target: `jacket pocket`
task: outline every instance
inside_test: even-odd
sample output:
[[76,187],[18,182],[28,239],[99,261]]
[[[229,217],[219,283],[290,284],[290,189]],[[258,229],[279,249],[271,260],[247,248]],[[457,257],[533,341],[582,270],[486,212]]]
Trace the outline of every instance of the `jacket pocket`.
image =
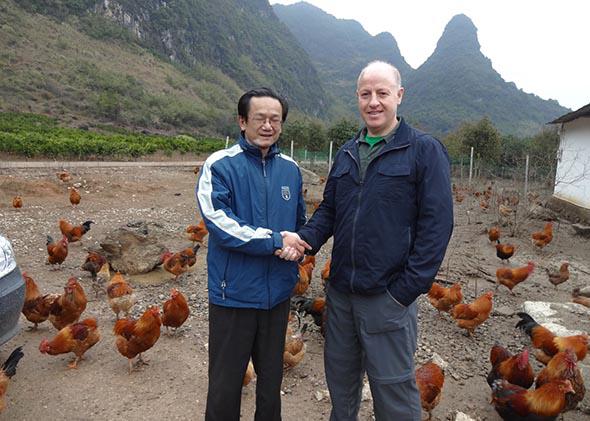
[[340,165],[332,171],[332,176],[335,180],[335,196],[336,204],[341,204],[349,201],[356,186],[356,183],[355,183],[351,173],[351,167],[350,163],[345,163],[347,164]]

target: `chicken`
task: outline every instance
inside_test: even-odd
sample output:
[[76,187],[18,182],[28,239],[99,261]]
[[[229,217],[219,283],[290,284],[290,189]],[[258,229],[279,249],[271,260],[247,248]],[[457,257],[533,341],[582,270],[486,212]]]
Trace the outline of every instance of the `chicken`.
[[563,262],[560,267],[559,272],[553,272],[548,269],[545,269],[548,276],[549,282],[554,285],[556,290],[558,285],[567,281],[570,275],[569,270],[569,262]]
[[120,354],[128,358],[129,368],[129,375],[132,371],[132,360],[138,355],[138,363],[146,364],[147,362],[143,359],[141,354],[153,347],[160,337],[160,333],[161,321],[159,308],[155,305],[146,310],[138,320],[134,320],[130,318],[121,319],[116,322],[113,331],[116,337],[116,345]]
[[71,181],[72,178],[69,172],[65,170],[57,172],[56,173],[57,178],[61,180],[63,182],[67,182]]
[[465,196],[463,192],[459,191],[457,191],[454,195],[455,201],[458,203],[462,203],[464,200]]
[[329,279],[330,273],[331,258],[329,258],[326,262],[320,274],[322,281],[323,287],[325,287]]
[[51,341],[44,339],[40,344],[39,349],[42,354],[57,355],[64,354],[74,352],[75,358],[67,367],[76,369],[79,361],[83,359],[85,352],[97,343],[100,339],[100,334],[98,330],[97,322],[95,318],[88,318],[79,322],[70,324],[61,329]]
[[190,313],[189,307],[185,296],[175,288],[172,288],[170,292],[170,298],[163,305],[163,309],[162,324],[168,329],[170,327],[174,329],[174,332],[186,321]]
[[536,389],[547,383],[556,380],[570,380],[575,393],[566,395],[566,406],[565,411],[575,409],[579,402],[583,400],[585,393],[585,386],[581,372],[577,365],[577,358],[571,349],[567,349],[566,351],[557,353],[553,357],[548,363],[546,367],[541,370],[535,381]]
[[453,307],[462,302],[463,296],[460,283],[454,283],[451,287],[447,288],[442,286],[435,281],[428,293],[428,298],[433,307],[437,309],[439,316],[443,316],[441,312],[448,312]]
[[55,242],[51,236],[47,235],[47,240],[46,245],[48,256],[46,264],[50,264],[53,265],[57,264],[60,269],[61,265],[65,260],[68,254],[68,241],[65,234],[59,242]]
[[58,296],[51,304],[50,309],[49,320],[57,330],[60,330],[69,324],[76,322],[86,308],[87,303],[87,299],[83,289],[75,277],[70,277],[64,289],[64,293]]
[[93,221],[89,220],[80,225],[74,225],[63,219],[59,219],[59,227],[61,232],[68,240],[68,242],[73,243],[78,241],[82,239],[83,235],[89,231],[91,227],[90,225],[95,223]]
[[[81,268],[82,270],[90,272],[92,279],[92,287],[95,293],[95,296],[98,297],[99,292],[104,291],[103,287],[104,283],[105,278],[103,276],[99,279],[97,275],[104,268],[108,273],[109,269],[109,265],[105,257],[99,253],[93,251],[89,251],[84,263],[82,264]],[[110,278],[110,274],[106,279],[107,282]]]
[[499,241],[500,235],[500,229],[497,227],[495,226],[490,228],[489,229],[487,233],[488,233],[488,237],[490,242],[494,242]]
[[553,223],[548,221],[545,225],[543,230],[538,232],[533,232],[531,236],[532,236],[532,241],[534,245],[542,249],[546,246],[552,241],[553,237]]
[[162,255],[161,260],[163,263],[163,268],[168,272],[176,276],[173,280],[177,281],[180,275],[184,274],[188,269],[188,259],[186,255],[182,254],[182,252],[172,254],[169,250]]
[[439,404],[442,394],[442,390],[445,377],[442,368],[433,362],[428,362],[415,370],[415,374],[417,386],[420,393],[421,405],[424,410],[428,412],[428,416],[427,420],[430,420],[432,416],[432,410]]
[[189,240],[193,242],[193,244],[196,242],[203,244],[204,237],[207,236],[208,232],[205,223],[203,219],[196,225],[189,225],[185,231],[188,235]]
[[497,379],[492,386],[492,402],[496,410],[502,419],[511,421],[526,420],[535,420],[539,421],[548,420],[553,420],[566,408],[566,394],[570,393],[574,393],[571,383],[567,380],[559,380],[548,383],[537,389],[530,391],[520,386],[513,385],[503,379]]
[[488,319],[492,308],[492,304],[493,292],[486,292],[469,304],[458,304],[452,309],[451,314],[460,328],[466,329],[469,336],[471,336],[477,326],[481,325],[484,321]]
[[196,244],[195,246],[186,248],[180,252],[181,255],[186,258],[187,263],[189,267],[195,266],[196,262],[196,254],[201,246],[199,245],[201,244]]
[[34,324],[33,330],[37,330],[38,324],[48,320],[51,303],[60,295],[54,294],[41,295],[37,285],[33,279],[24,271],[22,275],[25,281],[25,300],[23,305],[22,312],[26,319]]
[[19,347],[12,351],[12,352],[2,366],[0,373],[0,414],[4,410],[6,406],[4,398],[8,387],[9,381],[16,373],[16,368],[20,360],[24,355],[22,351],[22,347]]
[[500,243],[500,241],[498,238],[496,246],[496,253],[497,257],[501,259],[503,261],[505,260],[509,262],[509,260],[513,255],[515,251],[515,247],[514,245],[505,243],[505,244]]
[[284,351],[283,356],[283,365],[284,369],[290,369],[298,365],[302,360],[306,352],[306,345],[303,339],[303,335],[308,325],[304,324],[301,329],[293,330],[291,326],[287,326]]
[[496,344],[492,348],[490,352],[490,360],[492,367],[487,377],[487,381],[491,388],[495,380],[500,379],[504,379],[513,384],[518,385],[527,389],[534,383],[534,372],[529,360],[529,351],[525,348],[521,353],[513,355],[506,349],[500,345]]
[[500,284],[504,285],[509,288],[510,292],[514,295],[513,288],[520,283],[526,280],[530,274],[534,271],[535,265],[533,261],[529,261],[527,265],[523,267],[517,268],[509,268],[505,267],[496,269],[496,277],[497,279],[496,290]]
[[14,196],[12,200],[12,206],[17,209],[18,209],[22,208],[23,204],[22,197],[20,196]]
[[114,276],[110,280],[107,286],[106,290],[109,304],[116,316],[116,319],[119,320],[119,313],[123,311],[127,317],[131,309],[137,300],[132,288],[127,282],[120,272],[116,272]]
[[580,294],[580,288],[575,288],[572,292],[572,301],[579,304],[583,305],[589,308],[590,308],[590,297],[585,296]]
[[320,332],[324,337],[327,317],[326,300],[324,297],[307,298],[300,296],[295,296],[291,298],[291,308],[304,316],[308,314],[312,316],[314,323],[320,328]]
[[307,290],[311,282],[312,277],[312,273],[315,266],[315,257],[311,256],[306,256],[306,260],[309,257],[313,257],[313,260],[308,260],[298,264],[299,279],[295,286],[293,290],[292,295],[303,295]]
[[251,359],[250,359],[247,366],[242,385],[247,386],[256,376],[256,375],[253,364]]
[[564,337],[558,337],[546,328],[540,325],[528,314],[523,312],[516,313],[521,319],[516,325],[517,328],[521,328],[531,338],[532,344],[538,351],[535,355],[536,359],[544,364],[548,363],[552,356],[567,349],[571,349],[576,355],[578,361],[582,361],[585,357],[587,353],[588,341],[588,334],[575,335]]
[[79,204],[81,200],[81,196],[78,190],[77,189],[72,187],[70,190],[69,199],[69,200],[73,207]]
[[507,205],[500,203],[498,207],[498,211],[502,217],[507,218],[508,218],[515,213],[513,212],[515,212],[513,208]]

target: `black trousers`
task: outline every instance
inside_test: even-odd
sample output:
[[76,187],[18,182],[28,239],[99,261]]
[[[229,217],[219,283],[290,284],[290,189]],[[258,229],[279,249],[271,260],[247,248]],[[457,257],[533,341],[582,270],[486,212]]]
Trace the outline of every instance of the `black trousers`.
[[209,303],[209,378],[205,421],[239,421],[240,415],[242,381],[251,356],[257,377],[256,384],[256,421],[281,421],[281,397],[280,392],[283,370],[283,356],[290,301],[286,300],[269,310],[265,310],[223,307]]

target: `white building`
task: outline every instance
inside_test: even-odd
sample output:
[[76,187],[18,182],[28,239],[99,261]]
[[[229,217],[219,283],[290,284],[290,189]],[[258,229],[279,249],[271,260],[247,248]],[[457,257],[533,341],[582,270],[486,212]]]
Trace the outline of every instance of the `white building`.
[[590,210],[590,104],[589,104],[573,112],[564,115],[549,123],[558,125],[560,139],[553,197],[582,209],[578,209],[587,215]]

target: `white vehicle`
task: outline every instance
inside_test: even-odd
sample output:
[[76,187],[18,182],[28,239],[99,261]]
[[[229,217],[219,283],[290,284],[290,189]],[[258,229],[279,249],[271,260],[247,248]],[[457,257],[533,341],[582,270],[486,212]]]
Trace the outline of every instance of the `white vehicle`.
[[19,268],[16,262],[13,249],[10,243],[4,236],[0,235],[0,345],[6,342],[18,333],[18,322],[24,301],[25,293],[25,284]]

